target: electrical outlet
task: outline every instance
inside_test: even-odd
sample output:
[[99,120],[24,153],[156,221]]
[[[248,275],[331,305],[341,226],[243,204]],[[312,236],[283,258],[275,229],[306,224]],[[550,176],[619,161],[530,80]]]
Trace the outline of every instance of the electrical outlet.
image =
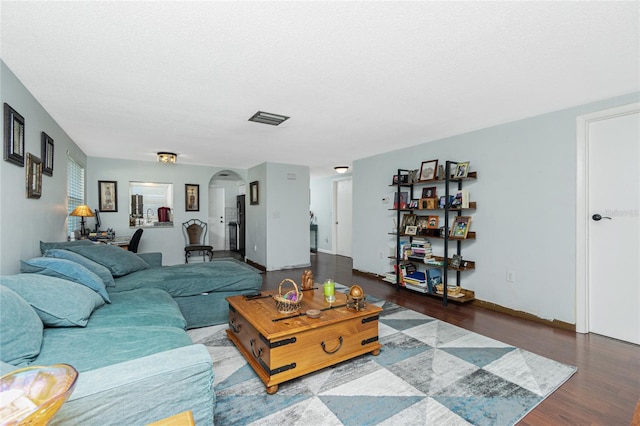
[[510,270],[506,271],[506,281],[511,283],[515,282],[515,272],[513,271],[508,271]]
[[257,252],[258,247],[256,246],[258,245],[254,245],[254,252]]

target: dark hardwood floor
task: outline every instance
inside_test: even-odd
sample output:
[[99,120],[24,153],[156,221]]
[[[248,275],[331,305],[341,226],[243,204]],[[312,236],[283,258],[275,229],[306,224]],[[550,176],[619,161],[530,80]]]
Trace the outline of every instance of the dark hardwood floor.
[[352,271],[352,259],[320,253],[311,256],[311,267],[263,273],[263,290],[277,289],[283,279],[290,278],[299,284],[303,269],[312,269],[317,283],[332,277],[336,282],[346,285],[359,284],[365,292],[444,321],[566,364],[577,366],[578,372],[522,420],[519,425],[630,425],[636,405],[640,398],[640,346],[593,334],[580,334],[468,304],[460,305],[452,303],[443,308],[441,300],[404,289],[399,290],[373,276]]

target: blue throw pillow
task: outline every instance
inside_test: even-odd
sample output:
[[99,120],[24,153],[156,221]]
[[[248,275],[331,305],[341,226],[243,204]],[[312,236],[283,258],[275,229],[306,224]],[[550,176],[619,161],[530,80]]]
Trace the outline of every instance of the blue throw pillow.
[[[32,307],[22,298],[10,289],[0,285],[0,308],[2,313],[2,321],[0,321],[0,356],[2,361],[17,366],[25,365],[39,355],[43,337],[43,326],[42,322]],[[0,277],[0,284],[4,281],[6,277]]]
[[87,287],[77,283],[63,279],[39,274],[18,274],[16,275],[2,277],[2,285],[12,290],[30,304],[45,325],[55,327],[85,326],[94,310],[105,303],[102,297]]
[[116,246],[105,244],[97,244],[89,246],[74,246],[66,248],[108,268],[111,272],[114,278],[120,277],[137,271],[150,268],[149,264],[133,253]]
[[106,267],[85,257],[71,251],[62,249],[49,249],[44,253],[45,257],[49,257],[68,260],[80,264],[99,276],[107,287],[115,287],[115,282],[111,273]]
[[26,273],[34,273],[56,277],[79,283],[88,287],[99,294],[106,302],[111,303],[103,281],[95,274],[83,266],[69,260],[43,257],[21,261],[21,272]]

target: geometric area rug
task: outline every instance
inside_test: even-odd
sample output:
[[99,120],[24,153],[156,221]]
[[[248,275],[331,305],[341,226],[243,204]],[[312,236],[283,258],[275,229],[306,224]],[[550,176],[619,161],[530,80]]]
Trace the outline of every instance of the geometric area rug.
[[215,425],[272,425],[276,426],[299,425],[310,426],[323,425],[514,425],[576,372],[575,368],[517,348],[391,303],[367,296],[367,302],[383,308],[379,320],[379,338],[382,348],[378,357],[367,354],[281,384],[274,395],[268,395],[262,382],[232,343],[226,337],[227,324],[189,330],[192,341],[206,345],[212,357],[215,376],[216,407],[214,417]]

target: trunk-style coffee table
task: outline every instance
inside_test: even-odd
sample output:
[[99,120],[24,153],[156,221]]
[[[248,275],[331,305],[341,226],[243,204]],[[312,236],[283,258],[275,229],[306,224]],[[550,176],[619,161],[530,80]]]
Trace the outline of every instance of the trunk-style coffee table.
[[[274,394],[278,389],[278,384],[367,353],[379,355],[381,346],[378,341],[378,322],[380,307],[370,304],[358,311],[346,308],[347,296],[341,293],[336,293],[336,301],[330,305],[324,299],[322,288],[316,284],[316,290],[305,290],[300,310],[292,314],[281,314],[276,310],[275,301],[271,296],[278,292],[262,292],[262,298],[248,299],[243,295],[228,297],[229,309],[229,328],[227,332],[228,337],[237,347],[264,383],[268,394]],[[321,310],[321,316],[317,318],[310,318],[305,314],[308,309]]]

